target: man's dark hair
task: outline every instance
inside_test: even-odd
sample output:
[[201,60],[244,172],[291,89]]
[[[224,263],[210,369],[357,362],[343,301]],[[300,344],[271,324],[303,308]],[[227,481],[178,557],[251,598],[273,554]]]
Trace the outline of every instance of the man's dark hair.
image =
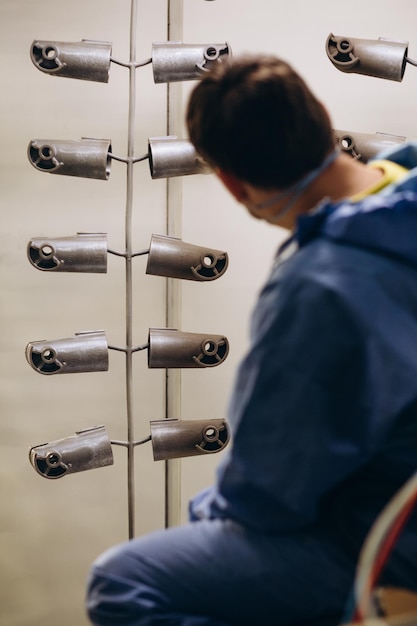
[[302,78],[285,62],[273,56],[252,56],[232,59],[216,65],[196,86],[190,96],[186,117],[190,141],[204,160],[213,167],[217,167],[259,188],[270,189],[287,188],[309,171],[318,167],[334,146],[334,136],[328,114],[323,106],[312,93]]

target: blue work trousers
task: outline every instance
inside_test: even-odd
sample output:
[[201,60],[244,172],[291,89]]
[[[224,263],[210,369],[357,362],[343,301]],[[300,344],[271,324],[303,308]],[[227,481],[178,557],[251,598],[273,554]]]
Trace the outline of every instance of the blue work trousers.
[[126,542],[107,551],[93,564],[88,584],[87,609],[91,622],[98,626],[244,626],[335,625],[341,622],[352,586],[356,555],[348,556],[319,531],[266,534],[250,530],[230,520],[215,519],[199,521],[160,531]]

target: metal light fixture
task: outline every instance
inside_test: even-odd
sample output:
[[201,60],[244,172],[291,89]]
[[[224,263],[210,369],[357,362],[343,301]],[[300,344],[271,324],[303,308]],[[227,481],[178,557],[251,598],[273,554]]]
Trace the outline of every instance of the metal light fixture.
[[34,40],[31,46],[30,56],[33,63],[42,72],[55,76],[107,83],[109,78],[112,44],[108,42],[104,42],[89,40],[84,40],[75,43],[67,42],[48,41]]
[[164,83],[199,79],[212,68],[214,64],[221,62],[231,54],[229,43],[215,44],[203,44],[197,45],[171,41],[169,42],[163,42],[153,43],[152,48],[152,63],[154,79],[154,83]]
[[190,140],[180,139],[175,136],[166,136],[164,137],[153,137],[148,139],[148,148],[150,172],[153,179],[165,178],[196,174],[206,174],[212,171],[206,163],[200,158]]
[[107,371],[109,365],[107,340],[104,331],[88,331],[75,334],[73,338],[58,339],[51,341],[46,340],[30,342],[26,347],[26,357],[28,362],[35,371],[45,375],[73,373]]
[[30,263],[39,270],[62,272],[74,272],[107,273],[107,235],[103,233],[78,233],[74,236],[49,238],[45,237],[35,237],[30,240],[27,247],[27,253]]
[[196,420],[163,419],[151,422],[151,438],[153,449],[154,461],[217,453],[224,449],[229,441],[229,430],[225,419]]
[[224,274],[228,266],[228,256],[226,252],[187,243],[178,238],[152,234],[146,271],[147,274],[197,281],[209,281],[217,279]]
[[148,345],[148,368],[198,368],[213,367],[222,363],[227,357],[229,350],[229,343],[225,336],[219,335],[184,332],[173,329],[164,329],[150,328],[149,332]]
[[32,165],[38,170],[54,174],[107,180],[110,174],[111,152],[111,140],[105,139],[82,138],[81,140],[55,140],[33,139],[28,145],[28,158]]
[[341,150],[347,153],[354,158],[359,160],[365,162],[375,157],[378,153],[398,145],[406,141],[406,137],[393,135],[384,133],[379,133],[371,134],[356,132],[353,133],[345,130],[334,130],[336,140]]
[[375,40],[336,36],[331,33],[327,38],[326,47],[327,56],[336,68],[343,72],[361,74],[396,81],[402,81],[407,61],[408,43],[381,38]]
[[57,479],[69,474],[108,466],[114,463],[112,448],[105,427],[102,425],[78,431],[74,435],[48,443],[31,447],[29,453],[29,460],[36,471],[42,476],[49,479]]

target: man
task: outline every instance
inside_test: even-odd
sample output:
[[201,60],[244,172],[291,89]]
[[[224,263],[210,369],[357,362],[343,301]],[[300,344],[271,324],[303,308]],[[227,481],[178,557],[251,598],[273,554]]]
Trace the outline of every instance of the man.
[[[290,229],[291,235],[278,254],[253,314],[250,349],[238,372],[229,415],[234,445],[224,454],[215,485],[197,496],[190,504],[191,523],[181,527],[162,530],[111,549],[94,563],[89,585],[88,610],[93,624],[134,626],[157,625],[205,626],[336,625],[349,615],[349,603],[358,555],[365,537],[384,505],[416,469],[417,459],[417,174],[417,147],[409,144],[367,166],[336,150],[329,115],[295,71],[283,61],[267,56],[232,60],[206,75],[192,92],[186,117],[190,138],[200,155],[210,164],[228,189],[255,217]],[[397,543],[380,581],[402,587],[417,588],[417,532],[410,522]]]

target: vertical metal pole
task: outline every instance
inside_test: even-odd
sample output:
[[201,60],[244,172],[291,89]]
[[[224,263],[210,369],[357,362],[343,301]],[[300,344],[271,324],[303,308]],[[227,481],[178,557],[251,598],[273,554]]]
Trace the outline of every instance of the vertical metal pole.
[[136,70],[135,66],[136,56],[136,32],[137,10],[137,0],[131,0],[130,31],[129,82],[128,142],[127,151],[126,205],[125,218],[125,246],[126,308],[126,388],[127,410],[127,468],[128,490],[128,525],[129,539],[135,535],[135,500],[134,477],[134,452],[133,401],[132,372],[132,319],[133,315],[132,296],[132,215],[133,193],[133,170],[136,89]]
[[[181,468],[179,459],[165,461],[165,523],[167,527],[180,524],[181,518]],[[181,237],[182,231],[182,177],[167,178],[167,198],[166,202],[167,210],[167,234],[172,236]],[[182,83],[168,83],[167,90],[167,135],[173,135],[182,136],[183,123],[182,100]],[[181,370],[166,369],[166,417],[181,419]],[[181,285],[179,280],[167,278],[166,305],[166,322],[168,328],[181,328]],[[183,0],[167,0],[168,24],[168,40],[182,41],[183,35]]]

